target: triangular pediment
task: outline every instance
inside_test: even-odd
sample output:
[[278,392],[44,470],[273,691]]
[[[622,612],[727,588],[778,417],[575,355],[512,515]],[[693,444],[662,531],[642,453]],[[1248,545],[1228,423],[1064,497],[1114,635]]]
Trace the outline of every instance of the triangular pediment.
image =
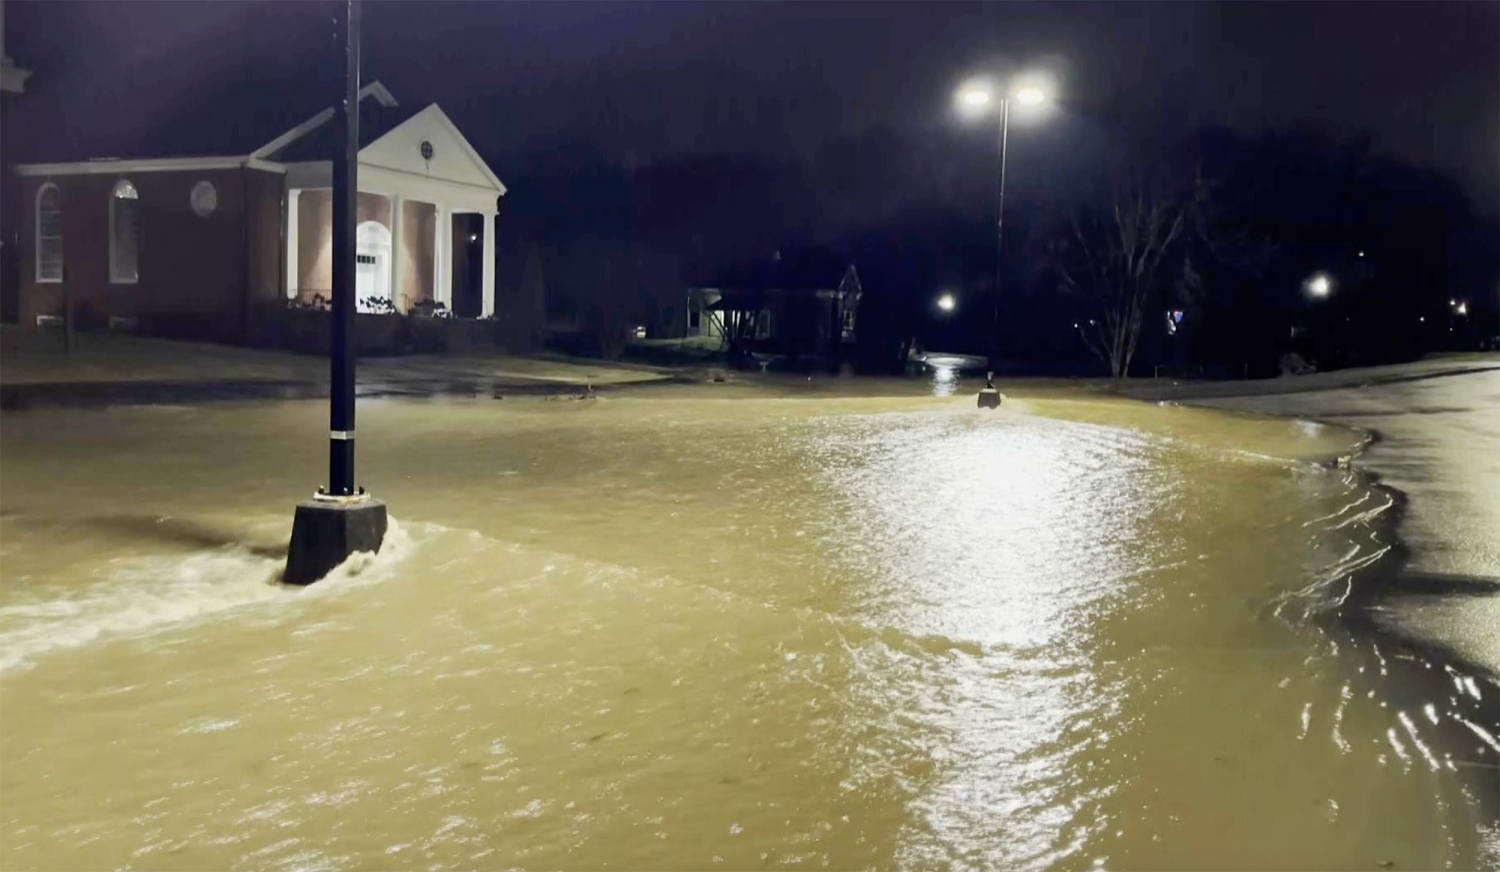
[[361,165],[370,165],[472,186],[491,188],[502,195],[507,190],[440,107],[434,103],[399,124],[362,149],[359,154]]

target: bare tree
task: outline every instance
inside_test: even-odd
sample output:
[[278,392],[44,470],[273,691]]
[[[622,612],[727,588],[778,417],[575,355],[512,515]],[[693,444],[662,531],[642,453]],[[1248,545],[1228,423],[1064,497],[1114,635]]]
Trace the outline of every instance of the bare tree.
[[731,363],[738,362],[742,363],[751,361],[754,342],[758,335],[764,310],[757,298],[738,302],[733,306],[726,306],[721,312],[722,320],[721,327],[725,350]]
[[1088,217],[1073,216],[1068,232],[1054,250],[1053,263],[1064,289],[1088,300],[1092,316],[1076,326],[1086,346],[1102,361],[1116,380],[1125,376],[1136,350],[1145,314],[1170,273],[1170,259],[1188,221],[1192,197],[1173,193],[1163,185],[1150,183],[1142,174],[1135,174],[1128,183],[1115,187],[1108,211]]

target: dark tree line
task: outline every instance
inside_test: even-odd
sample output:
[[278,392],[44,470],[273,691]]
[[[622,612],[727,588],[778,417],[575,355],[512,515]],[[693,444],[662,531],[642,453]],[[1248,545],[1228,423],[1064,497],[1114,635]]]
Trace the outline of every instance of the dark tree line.
[[[608,331],[637,323],[666,327],[683,306],[685,288],[794,247],[823,247],[858,268],[865,292],[859,317],[860,365],[871,370],[899,370],[911,345],[932,339],[956,350],[998,351],[1007,366],[1020,370],[1142,374],[1156,369],[1213,375],[1273,375],[1282,356],[1293,350],[1325,367],[1396,360],[1493,332],[1499,271],[1496,218],[1479,213],[1458,185],[1443,174],[1381,156],[1368,141],[1301,127],[1251,136],[1207,128],[1175,141],[1146,144],[1122,131],[1099,128],[1094,150],[1080,150],[1069,167],[1032,165],[1030,187],[1018,187],[1007,204],[1007,253],[997,272],[994,243],[993,155],[957,136],[913,140],[885,130],[827,143],[803,163],[740,155],[695,155],[623,167],[582,146],[554,146],[539,152],[519,171],[506,205],[532,227],[545,266],[548,313]],[[960,290],[960,311],[947,320],[935,317],[931,303],[940,287]],[[1315,270],[1333,276],[1337,288],[1325,299],[1309,299],[1303,282]],[[1449,298],[1468,300],[1468,318],[1450,335]]]
[[[1098,193],[1067,209],[1056,209],[1035,228],[1029,249],[1035,291],[1071,300],[1079,338],[1115,377],[1157,369],[1214,375],[1271,375],[1289,353],[1326,368],[1410,359],[1423,351],[1476,343],[1485,324],[1494,333],[1497,282],[1500,278],[1495,218],[1481,216],[1455,182],[1436,171],[1404,164],[1376,154],[1367,139],[1338,138],[1306,127],[1252,137],[1205,129],[1167,149],[1142,150],[1123,141]],[[1309,277],[1325,275],[1333,288],[1325,297],[1308,293]],[[1449,334],[1454,299],[1467,301],[1467,313]]]

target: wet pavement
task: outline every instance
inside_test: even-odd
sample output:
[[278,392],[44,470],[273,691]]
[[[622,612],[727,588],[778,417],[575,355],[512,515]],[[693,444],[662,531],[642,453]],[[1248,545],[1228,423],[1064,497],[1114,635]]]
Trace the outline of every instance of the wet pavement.
[[1367,605],[1371,621],[1414,640],[1440,646],[1495,675],[1500,675],[1500,357],[1474,355],[1456,361],[1442,358],[1405,366],[1320,374],[1310,389],[1306,379],[1268,380],[1243,387],[1267,392],[1283,382],[1287,392],[1232,396],[1201,396],[1231,389],[1234,385],[1180,386],[1161,393],[1179,402],[1344,424],[1370,431],[1374,441],[1352,464],[1399,492],[1396,525],[1401,547],[1381,591]]
[[[291,400],[329,397],[327,382],[290,380],[196,380],[192,381],[129,381],[46,383],[0,386],[0,409],[12,410],[52,407],[96,407],[140,405],[168,405],[272,399]],[[437,375],[371,379],[363,377],[355,390],[359,398],[404,397],[503,398],[507,396],[571,396],[599,390],[586,379],[544,381]],[[640,384],[669,384],[696,383],[701,379],[685,376],[645,379]],[[615,383],[615,389],[637,382]]]
[[[318,398],[328,396],[329,375],[327,358],[256,349],[108,333],[79,333],[71,350],[64,349],[57,335],[0,326],[0,409],[156,405],[247,400]],[[358,391],[364,397],[415,396],[451,396],[456,397],[555,394],[586,391],[589,387],[680,380],[679,372],[631,362],[605,361],[544,354],[521,356],[490,352],[364,357],[358,363]]]

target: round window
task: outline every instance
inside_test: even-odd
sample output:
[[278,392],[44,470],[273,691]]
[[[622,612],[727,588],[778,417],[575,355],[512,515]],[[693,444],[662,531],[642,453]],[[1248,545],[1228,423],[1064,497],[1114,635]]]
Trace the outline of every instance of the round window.
[[213,213],[217,206],[217,191],[213,184],[207,180],[203,180],[196,183],[192,188],[190,194],[190,205],[195,214],[201,217],[206,217]]
[[423,140],[420,144],[420,153],[424,160],[430,161],[434,155],[434,149],[430,141]]

